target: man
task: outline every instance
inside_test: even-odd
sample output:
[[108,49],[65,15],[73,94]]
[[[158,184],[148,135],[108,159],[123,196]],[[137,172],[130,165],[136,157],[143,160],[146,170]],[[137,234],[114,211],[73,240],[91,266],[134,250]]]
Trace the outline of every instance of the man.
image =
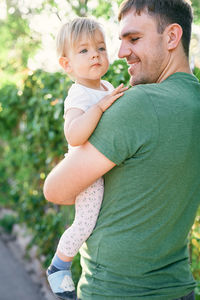
[[79,299],[86,300],[144,299],[151,300],[194,299],[195,282],[190,271],[187,244],[187,237],[194,220],[200,197],[200,84],[190,71],[188,58],[192,18],[191,7],[183,0],[127,0],[122,3],[119,14],[121,46],[119,52],[119,58],[126,58],[129,65],[130,81],[133,87],[105,113],[90,140],[61,162],[47,177],[44,188],[45,197],[54,203],[70,205],[74,203],[75,196],[101,176],[104,176],[105,186],[104,199],[96,227],[85,245],[81,248],[81,259],[83,270],[79,285]]

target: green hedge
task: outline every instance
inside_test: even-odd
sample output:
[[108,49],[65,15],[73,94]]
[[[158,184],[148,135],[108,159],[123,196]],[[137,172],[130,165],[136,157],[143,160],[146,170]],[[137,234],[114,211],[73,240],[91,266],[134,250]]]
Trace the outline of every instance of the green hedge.
[[[60,236],[63,231],[65,226],[70,224],[73,219],[74,212],[73,207],[61,207],[48,203],[43,196],[42,189],[45,177],[54,166],[63,158],[63,154],[67,151],[67,144],[64,137],[63,130],[63,102],[72,83],[64,74],[58,73],[51,74],[40,70],[37,71],[27,76],[21,90],[14,83],[4,83],[0,91],[0,151],[1,155],[0,174],[0,205],[11,208],[17,212],[17,218],[15,217],[14,222],[18,222],[25,223],[32,232],[33,239],[30,245],[34,244],[38,245],[38,255],[45,257],[44,266],[47,267],[51,259]],[[192,270],[196,278],[200,280],[200,259],[199,255],[200,243],[199,220],[197,219],[191,235]],[[114,62],[111,66],[105,77],[116,86],[122,82],[128,85],[129,77],[126,62],[120,60]],[[73,265],[73,272],[77,281],[80,273],[79,256],[77,256]],[[5,222],[9,228],[14,221],[8,218]],[[200,79],[200,70],[196,69],[195,72]]]

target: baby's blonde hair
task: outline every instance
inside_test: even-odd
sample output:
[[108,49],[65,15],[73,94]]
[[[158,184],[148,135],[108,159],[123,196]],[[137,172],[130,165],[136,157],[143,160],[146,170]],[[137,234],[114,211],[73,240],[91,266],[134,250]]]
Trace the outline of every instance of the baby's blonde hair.
[[58,56],[61,57],[66,56],[68,52],[67,50],[71,48],[73,49],[75,47],[76,43],[81,36],[82,34],[86,34],[89,38],[93,38],[94,35],[96,30],[98,30],[104,35],[103,29],[99,23],[93,19],[84,17],[77,17],[79,18],[75,18],[73,21],[63,24],[57,36],[56,43]]

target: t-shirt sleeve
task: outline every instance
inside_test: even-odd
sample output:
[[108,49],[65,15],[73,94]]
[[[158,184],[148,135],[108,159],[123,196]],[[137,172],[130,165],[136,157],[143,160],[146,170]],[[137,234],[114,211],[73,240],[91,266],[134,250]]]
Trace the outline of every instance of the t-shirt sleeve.
[[152,143],[152,135],[157,134],[157,119],[154,108],[151,102],[147,97],[146,93],[141,89],[134,87],[125,93],[125,95],[116,101],[103,115],[96,129],[88,141],[109,159],[116,164],[119,165],[126,160],[135,156],[135,158],[142,148],[145,151],[149,151],[156,139]]
[[64,116],[68,110],[72,108],[77,108],[82,110],[85,111],[88,109],[88,100],[89,96],[85,90],[81,86],[77,85],[74,84],[69,90],[68,92],[68,96],[66,98],[64,102]]

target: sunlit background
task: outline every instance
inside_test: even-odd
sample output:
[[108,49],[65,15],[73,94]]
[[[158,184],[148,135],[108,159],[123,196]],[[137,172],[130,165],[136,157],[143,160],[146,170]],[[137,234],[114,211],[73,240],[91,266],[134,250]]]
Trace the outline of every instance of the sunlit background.
[[[0,0],[0,20],[7,20],[8,14],[20,17],[26,20],[30,30],[30,34],[32,39],[40,43],[40,44],[35,54],[28,59],[27,67],[31,70],[35,70],[41,68],[50,72],[54,72],[60,69],[57,62],[57,58],[55,48],[55,37],[61,24],[77,16],[77,12],[74,8],[80,6],[80,4],[85,2],[87,6],[87,11],[84,9],[84,4],[81,12],[81,9],[79,14],[91,16],[91,13],[95,11],[95,9],[101,1],[96,0],[88,1],[81,1],[73,0],[75,1],[58,0],[54,1],[34,0],[36,1],[28,0]],[[118,5],[117,1],[111,1],[112,6],[110,8],[109,17],[105,15],[105,11],[102,11],[102,16],[98,16],[98,19],[103,26],[106,33],[108,50],[111,64],[117,57],[117,53],[119,45],[118,34],[118,28],[117,17]],[[193,32],[191,44],[191,64],[200,67],[200,26],[197,21],[193,26]]]
[[[1,0],[0,7],[0,19],[5,21],[9,15],[15,15],[27,20],[31,35],[33,40],[39,41],[41,43],[37,51],[34,56],[29,58],[27,66],[29,69],[34,70],[41,68],[50,72],[54,72],[60,69],[57,62],[57,58],[55,48],[55,37],[62,23],[66,22],[77,16],[77,12],[71,8],[73,7],[79,6],[81,1],[72,1],[60,0],[54,1],[54,5],[47,3],[52,1],[36,0],[37,1],[25,0],[11,1]],[[117,57],[117,50],[119,45],[118,34],[117,14],[118,6],[117,2],[113,0],[112,7],[112,14],[109,18],[102,17],[98,17],[98,21],[103,25],[106,34],[108,50],[111,64]],[[87,16],[92,16],[90,12],[94,11],[97,6],[99,1],[92,0],[94,1],[87,1],[87,8],[88,12]],[[80,13],[84,16],[86,12],[84,10]]]

